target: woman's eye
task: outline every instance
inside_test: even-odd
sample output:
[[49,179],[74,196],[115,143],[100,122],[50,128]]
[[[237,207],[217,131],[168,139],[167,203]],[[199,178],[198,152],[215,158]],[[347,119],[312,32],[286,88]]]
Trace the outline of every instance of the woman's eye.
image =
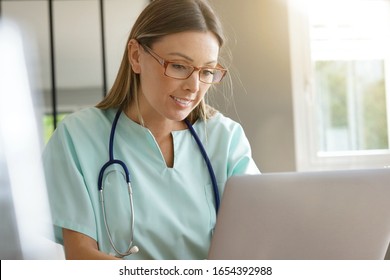
[[203,71],[202,69],[202,74],[203,76],[207,76],[214,75],[214,71],[211,69],[204,69]]
[[170,65],[176,70],[187,70],[188,68],[189,67],[181,64],[173,63]]

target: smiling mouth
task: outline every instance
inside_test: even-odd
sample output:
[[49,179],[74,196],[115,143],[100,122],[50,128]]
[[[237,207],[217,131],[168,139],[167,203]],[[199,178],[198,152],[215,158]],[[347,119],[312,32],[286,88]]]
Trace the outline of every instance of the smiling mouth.
[[184,106],[188,106],[192,101],[193,100],[179,98],[174,96],[171,96],[171,98],[181,105]]

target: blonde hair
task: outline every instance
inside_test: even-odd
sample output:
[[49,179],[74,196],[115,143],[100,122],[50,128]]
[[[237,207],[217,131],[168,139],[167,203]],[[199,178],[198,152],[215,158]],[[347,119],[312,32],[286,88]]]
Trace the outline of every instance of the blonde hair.
[[[191,31],[212,32],[218,40],[220,48],[223,46],[225,40],[220,21],[206,0],[153,0],[142,12],[134,24],[127,42],[120,67],[117,76],[113,85],[109,92],[105,97],[96,107],[101,109],[118,108],[123,109],[128,106],[134,101],[138,107],[138,89],[140,81],[139,74],[134,73],[129,61],[127,45],[131,39],[135,39],[141,44],[151,48],[154,43],[164,36],[171,34],[187,31]],[[206,120],[214,114],[216,110],[208,105],[203,99],[198,106],[190,113],[189,117],[190,121],[194,121],[199,118]]]

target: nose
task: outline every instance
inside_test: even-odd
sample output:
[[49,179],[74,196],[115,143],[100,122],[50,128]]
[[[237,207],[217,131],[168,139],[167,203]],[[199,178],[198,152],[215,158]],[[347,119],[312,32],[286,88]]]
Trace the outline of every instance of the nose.
[[199,70],[195,70],[185,81],[184,85],[186,90],[190,91],[190,92],[194,93],[199,91],[200,84],[199,75]]

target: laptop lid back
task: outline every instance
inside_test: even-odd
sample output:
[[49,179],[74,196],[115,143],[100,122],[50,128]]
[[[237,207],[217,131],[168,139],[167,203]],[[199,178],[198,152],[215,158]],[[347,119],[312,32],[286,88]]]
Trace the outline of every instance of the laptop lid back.
[[357,170],[295,173],[276,173],[231,177],[226,185],[209,254],[209,259],[384,259],[390,240],[390,169],[379,169],[377,170]]

